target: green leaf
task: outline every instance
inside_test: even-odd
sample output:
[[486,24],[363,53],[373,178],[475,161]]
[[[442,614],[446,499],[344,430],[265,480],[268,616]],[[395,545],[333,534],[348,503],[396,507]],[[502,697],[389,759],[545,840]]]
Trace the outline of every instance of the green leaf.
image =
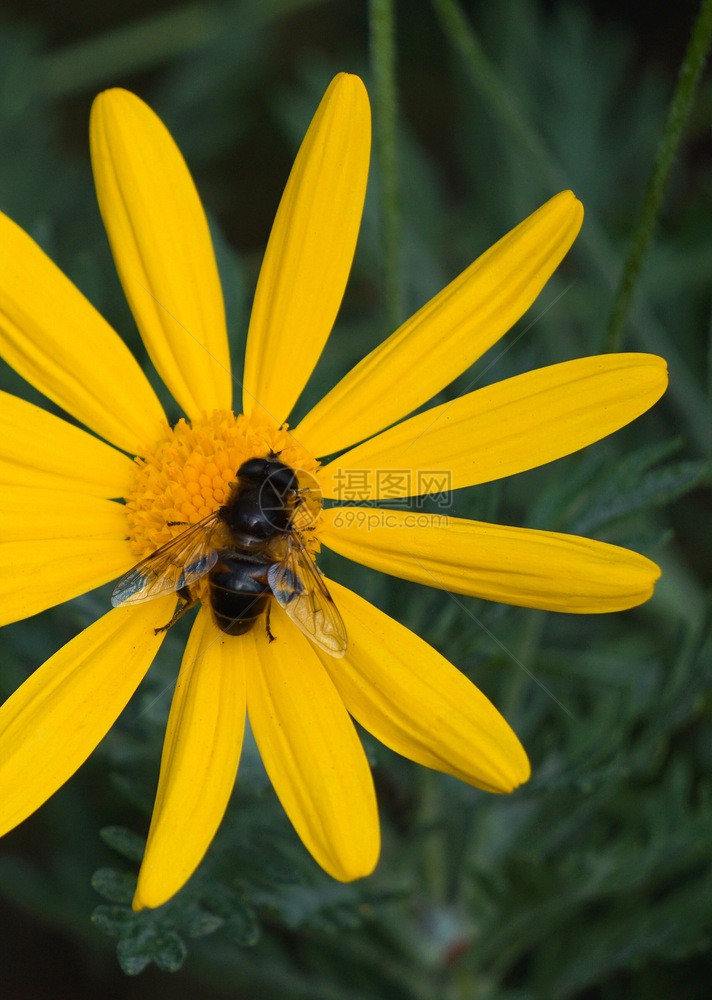
[[145,849],[145,838],[121,826],[110,826],[103,828],[100,832],[100,836],[107,845],[130,861],[141,863]]
[[236,902],[231,913],[224,919],[224,930],[229,939],[242,947],[253,947],[259,941],[261,933],[260,924],[253,909],[248,904]]
[[108,868],[101,868],[94,873],[91,880],[92,887],[99,893],[112,902],[117,903],[130,904],[135,892],[137,879],[135,875]]
[[222,917],[208,911],[199,906],[191,907],[188,917],[185,922],[185,929],[187,934],[192,938],[198,938],[210,935],[223,926],[225,922]]
[[130,932],[135,921],[135,914],[124,906],[99,905],[93,912],[91,917],[92,923],[109,936],[121,937]]
[[176,972],[181,968],[187,955],[187,949],[181,938],[176,933],[169,933],[162,937],[157,939],[153,960],[160,969],[170,972]]
[[680,461],[647,472],[636,482],[631,482],[630,474],[621,474],[596,495],[589,507],[578,516],[571,529],[575,533],[585,535],[621,518],[666,505],[686,494],[700,484],[710,471],[710,464],[705,461]]
[[152,956],[141,949],[137,942],[131,939],[122,939],[117,946],[117,955],[119,963],[122,969],[127,975],[134,976],[140,973],[151,964]]

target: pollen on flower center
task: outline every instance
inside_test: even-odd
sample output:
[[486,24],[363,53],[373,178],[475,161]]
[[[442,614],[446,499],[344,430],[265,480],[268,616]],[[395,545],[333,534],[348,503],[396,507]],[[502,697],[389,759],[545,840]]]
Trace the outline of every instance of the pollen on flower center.
[[[278,429],[265,418],[243,416],[219,410],[192,422],[182,419],[173,427],[166,426],[164,436],[142,456],[136,458],[136,472],[132,488],[125,497],[129,539],[138,559],[144,558],[185,530],[185,525],[195,523],[216,510],[228,500],[240,466],[249,458],[261,458],[275,452],[281,461],[297,471],[300,487],[306,488],[304,510],[300,515],[305,524],[307,517],[313,528],[321,508],[321,498],[315,490],[318,463],[292,436],[285,425]],[[312,548],[318,547],[312,530],[308,540]]]

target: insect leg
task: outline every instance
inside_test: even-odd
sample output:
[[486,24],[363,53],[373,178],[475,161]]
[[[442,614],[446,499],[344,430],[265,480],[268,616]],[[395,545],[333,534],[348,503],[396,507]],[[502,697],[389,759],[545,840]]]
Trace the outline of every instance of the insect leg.
[[191,594],[190,589],[186,586],[177,591],[180,602],[171,619],[164,625],[153,630],[156,635],[169,629],[180,620],[180,619],[195,603],[195,599]]
[[265,623],[267,636],[270,643],[276,640],[276,638],[272,632],[270,626],[271,600],[267,606]]

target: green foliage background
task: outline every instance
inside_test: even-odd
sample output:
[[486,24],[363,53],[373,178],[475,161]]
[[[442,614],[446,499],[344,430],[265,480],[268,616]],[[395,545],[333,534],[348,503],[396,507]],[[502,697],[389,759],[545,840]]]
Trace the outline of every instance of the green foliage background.
[[[712,185],[710,145],[711,84],[703,75],[621,336],[622,349],[657,351],[670,360],[671,388],[663,404],[612,438],[553,465],[456,496],[456,514],[581,533],[636,548],[660,562],[665,573],[653,600],[635,611],[602,617],[549,614],[459,599],[380,576],[332,557],[327,569],[423,636],[463,669],[498,705],[520,735],[533,761],[533,780],[511,798],[492,797],[410,764],[364,737],[377,782],[384,833],[383,857],[373,878],[341,886],[319,871],[291,832],[248,739],[229,816],[201,869],[172,904],[137,916],[127,908],[152,804],[170,688],[185,637],[175,628],[141,691],[88,763],[49,803],[0,844],[0,918],[4,997],[228,997],[249,1000],[549,1000],[707,997],[712,908],[710,770],[710,565],[710,277],[712,270]],[[86,138],[89,105],[96,91],[117,84],[137,90],[166,120],[193,170],[216,236],[236,366],[240,364],[250,300],[269,227],[298,142],[329,78],[341,69],[365,76],[386,158],[374,157],[367,206],[352,279],[338,324],[302,408],[491,243],[557,190],[572,186],[587,208],[583,234],[528,316],[490,354],[441,397],[524,370],[608,349],[614,296],[634,234],[696,6],[651,5],[627,23],[620,5],[515,0],[459,6],[440,0],[396,4],[393,64],[388,45],[389,2],[347,0],[228,0],[213,3],[96,5],[5,5],[0,35],[0,206],[38,240],[143,358],[142,347],[119,289],[93,195]],[[108,592],[96,592],[1,633],[0,694],[5,697],[44,659],[108,607]],[[2,387],[34,400],[34,392],[3,367]],[[395,66],[395,107],[383,85]]]

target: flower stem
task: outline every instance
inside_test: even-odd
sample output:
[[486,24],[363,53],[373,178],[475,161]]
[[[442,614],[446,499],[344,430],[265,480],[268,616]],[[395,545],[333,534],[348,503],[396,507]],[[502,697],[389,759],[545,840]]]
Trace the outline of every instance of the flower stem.
[[680,69],[677,82],[647,187],[642,209],[630,248],[614,298],[603,350],[619,351],[636,283],[639,278],[642,262],[653,234],[674,159],[690,114],[700,77],[712,40],[712,0],[701,0],[700,7]]
[[400,257],[401,249],[401,217],[396,132],[395,31],[393,0],[369,0],[370,60],[374,83],[374,122],[375,148],[381,184],[380,190],[381,208],[381,237],[384,260],[386,313],[390,329],[395,330],[403,319]]

